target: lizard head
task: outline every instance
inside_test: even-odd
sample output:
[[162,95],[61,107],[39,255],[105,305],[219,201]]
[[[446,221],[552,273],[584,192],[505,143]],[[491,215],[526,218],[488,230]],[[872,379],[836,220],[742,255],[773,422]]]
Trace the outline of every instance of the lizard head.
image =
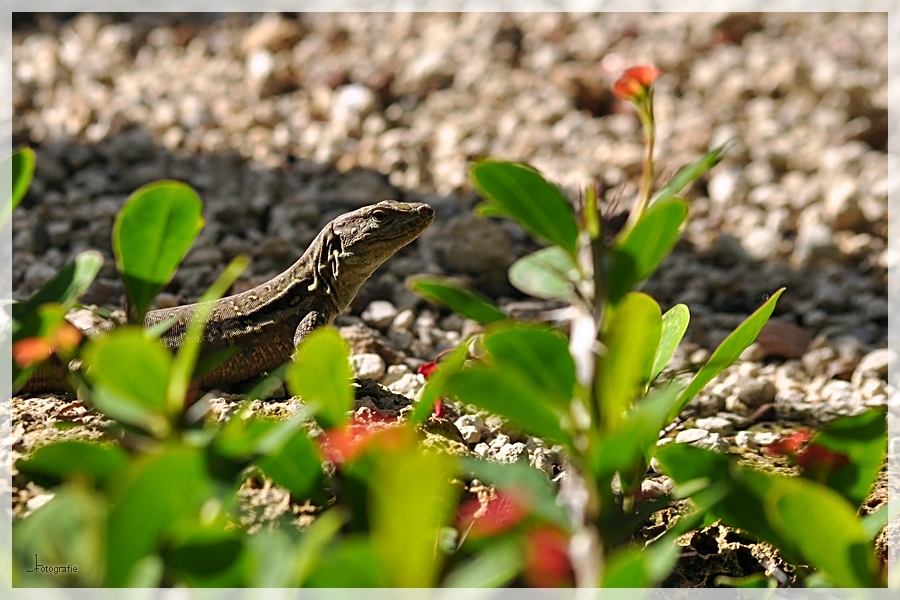
[[386,200],[373,205],[367,206],[339,217],[332,222],[331,229],[340,242],[331,248],[333,253],[339,245],[338,261],[341,269],[366,271],[370,274],[398,250],[416,239],[434,220],[434,211],[429,205],[422,203],[406,203],[390,200]]
[[416,239],[434,220],[434,210],[425,203],[405,203],[387,200],[340,216],[325,227],[308,251],[312,256],[312,280],[307,289],[311,292],[317,289],[322,290],[343,311],[370,275],[399,249]]

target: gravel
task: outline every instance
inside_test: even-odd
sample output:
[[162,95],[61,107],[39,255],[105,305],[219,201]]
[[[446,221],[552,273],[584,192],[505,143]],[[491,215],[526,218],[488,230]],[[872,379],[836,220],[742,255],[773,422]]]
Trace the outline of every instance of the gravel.
[[[896,390],[887,381],[887,18],[885,13],[624,14],[214,14],[171,16],[138,12],[130,15],[20,16],[13,29],[13,137],[37,149],[36,179],[13,219],[13,291],[24,299],[80,252],[95,247],[107,260],[85,301],[120,309],[123,289],[116,278],[108,236],[117,210],[138,186],[163,177],[187,181],[204,199],[206,226],[158,306],[194,301],[237,253],[254,259],[236,290],[262,283],[292,264],[324,224],[342,212],[386,198],[429,202],[438,212],[434,226],[375,273],[338,324],[354,350],[356,368],[412,399],[425,382],[415,369],[475,330],[471,323],[424,303],[403,287],[407,276],[419,273],[455,275],[509,308],[534,316],[558,305],[526,300],[505,280],[506,267],[537,247],[510,222],[473,218],[477,197],[467,179],[467,166],[485,155],[530,162],[571,195],[594,179],[604,201],[627,207],[637,191],[642,147],[640,127],[630,108],[612,98],[608,87],[625,67],[651,61],[665,72],[656,84],[657,172],[662,181],[711,147],[735,136],[741,141],[710,174],[685,192],[692,211],[683,239],[644,289],[666,308],[686,302],[693,316],[684,342],[663,377],[696,368],[736,326],[780,287],[786,287],[771,324],[740,362],[716,377],[691,405],[699,428],[678,433],[681,440],[722,451],[730,444],[752,451],[772,440],[743,430],[750,412],[772,403],[778,419],[816,423],[887,403]],[[457,406],[464,442],[476,454],[507,462],[525,460],[556,479],[561,457],[511,432],[494,417]]]

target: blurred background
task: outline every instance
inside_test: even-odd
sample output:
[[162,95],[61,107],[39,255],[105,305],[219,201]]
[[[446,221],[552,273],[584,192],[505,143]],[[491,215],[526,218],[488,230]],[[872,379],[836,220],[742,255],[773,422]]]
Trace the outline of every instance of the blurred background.
[[128,195],[142,184],[167,177],[194,185],[205,204],[206,228],[159,305],[195,300],[231,257],[243,252],[254,258],[240,289],[263,282],[295,261],[324,223],[342,212],[386,198],[430,202],[438,212],[437,221],[421,240],[383,267],[354,302],[354,313],[380,298],[404,309],[420,302],[401,285],[408,274],[429,272],[457,275],[505,304],[528,304],[506,281],[505,269],[534,246],[510,223],[472,217],[476,198],[466,177],[471,161],[487,156],[530,162],[574,197],[585,183],[596,181],[611,213],[629,207],[636,192],[642,146],[640,126],[630,107],[611,97],[610,84],[630,65],[653,63],[665,72],[655,85],[657,178],[662,182],[708,149],[736,136],[740,142],[711,173],[687,192],[692,211],[686,237],[646,289],[665,307],[685,301],[695,316],[687,336],[698,348],[712,348],[772,291],[787,286],[774,319],[784,326],[773,341],[794,340],[767,354],[798,358],[827,345],[827,360],[812,361],[807,370],[846,378],[864,354],[887,340],[887,14],[493,14],[13,14],[14,145],[30,144],[38,153],[35,182],[13,222],[13,287],[16,298],[32,292],[82,249],[99,248],[110,259],[85,301],[118,308],[123,294],[109,252],[111,220]]

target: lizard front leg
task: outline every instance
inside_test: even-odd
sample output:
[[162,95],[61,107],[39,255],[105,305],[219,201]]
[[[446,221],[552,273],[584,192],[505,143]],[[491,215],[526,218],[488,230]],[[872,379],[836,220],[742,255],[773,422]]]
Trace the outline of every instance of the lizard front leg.
[[300,322],[294,333],[293,339],[294,351],[292,354],[292,360],[296,360],[296,348],[314,329],[327,324],[325,317],[318,311],[313,310],[306,314]]

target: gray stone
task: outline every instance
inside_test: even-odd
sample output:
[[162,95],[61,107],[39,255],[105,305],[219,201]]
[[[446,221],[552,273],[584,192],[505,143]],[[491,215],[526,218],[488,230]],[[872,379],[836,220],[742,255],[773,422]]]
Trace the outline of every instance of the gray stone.
[[888,348],[881,348],[868,353],[861,359],[852,376],[851,380],[855,385],[859,386],[866,377],[874,376],[882,379],[887,380],[890,362],[897,360],[893,351]]
[[777,390],[774,384],[771,380],[762,378],[755,378],[742,385],[738,391],[738,399],[750,409],[755,409],[774,400]]
[[693,444],[708,437],[711,433],[704,429],[692,428],[694,429],[686,429],[678,433],[675,438],[675,443],[689,444]]
[[369,379],[378,380],[385,374],[386,368],[384,360],[380,355],[372,353],[366,353],[362,354],[356,354],[351,357],[356,376],[361,379]]
[[734,430],[734,426],[732,422],[726,419],[717,416],[713,417],[701,418],[696,420],[696,424],[698,428],[725,436],[730,435]]
[[498,462],[510,464],[521,461],[528,462],[528,453],[525,443],[518,442],[504,445],[496,452],[496,459]]
[[397,314],[397,310],[392,303],[384,300],[373,300],[363,312],[361,316],[368,324],[376,328],[383,330],[390,326]]

